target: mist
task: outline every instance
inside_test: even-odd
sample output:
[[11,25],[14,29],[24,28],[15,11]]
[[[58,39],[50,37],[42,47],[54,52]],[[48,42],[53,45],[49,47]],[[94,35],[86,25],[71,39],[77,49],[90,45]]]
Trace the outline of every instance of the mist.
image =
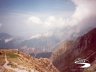
[[75,7],[76,5],[75,10],[72,16],[69,18],[68,19],[66,22],[67,26],[65,27],[61,27],[63,28],[59,30],[59,28],[56,32],[56,28],[55,31],[54,29],[55,33],[57,33],[58,37],[62,39],[63,37],[64,40],[68,40],[76,38],[86,33],[91,30],[91,29],[96,28],[96,8],[95,10],[96,4],[96,0],[72,0],[72,1],[75,5]]

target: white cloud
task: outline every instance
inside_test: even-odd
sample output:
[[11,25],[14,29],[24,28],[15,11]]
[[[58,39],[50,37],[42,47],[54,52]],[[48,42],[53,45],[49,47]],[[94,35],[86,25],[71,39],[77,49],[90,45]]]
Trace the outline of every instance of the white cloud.
[[[56,19],[56,23],[59,24],[57,26],[61,25],[62,26],[64,27],[62,28],[57,30],[57,29],[54,30],[57,37],[58,35],[58,38],[65,39],[65,40],[68,39],[72,39],[77,38],[77,37],[82,35],[86,33],[90,30],[94,28],[96,28],[96,7],[95,9],[96,5],[96,0],[72,0],[76,6],[76,10],[74,12],[72,16],[67,19],[65,19],[65,22],[64,19],[60,21],[58,20],[60,19]],[[58,21],[63,23],[63,24],[58,23]],[[64,21],[64,23],[62,22]]]
[[94,28],[96,28],[96,8],[95,10],[96,4],[96,0],[72,0],[76,6],[76,9],[73,14],[69,19],[69,21],[67,21],[67,23],[70,27],[71,26],[70,30],[67,30],[67,37],[68,35],[71,39],[73,35],[74,37],[78,36],[77,37],[85,33]]
[[13,40],[13,38],[8,38],[10,39],[5,39],[5,43],[9,43],[8,42]]
[[45,21],[46,26],[53,28],[61,27],[65,25],[66,25],[65,22],[64,18],[62,17],[49,16]]
[[96,14],[96,8],[95,10],[96,4],[96,0],[73,0],[73,1],[76,5],[76,9],[72,17],[74,18],[72,19],[77,19],[79,23],[79,21],[81,21],[86,18],[91,17],[89,16],[94,16],[95,18]]
[[[6,31],[10,32],[11,34],[11,32],[16,35],[16,34],[21,35],[25,35],[29,34],[30,36],[30,33],[34,34],[38,34],[49,31],[51,28],[51,31],[56,29],[57,30],[62,30],[62,31],[61,35],[62,34],[64,33],[67,37],[69,33],[70,36],[71,34],[77,32],[81,32],[79,31],[88,27],[88,26],[90,27],[91,26],[95,26],[92,24],[95,24],[96,25],[96,0],[72,0],[76,6],[76,9],[73,14],[73,12],[69,13],[71,12],[67,11],[69,12],[65,11],[66,12],[46,13],[44,14],[42,13],[22,14],[20,12],[19,16],[16,12],[16,14],[11,14],[7,16],[5,14],[5,17],[0,19],[6,19],[1,21],[5,21],[3,23],[6,27],[5,26]],[[0,28],[2,25],[3,24],[0,24]],[[10,28],[10,27],[15,27],[11,29]],[[70,17],[68,18],[66,20],[66,17]],[[57,33],[59,33],[59,36],[61,31]],[[78,28],[77,26],[78,24]],[[63,30],[62,28],[63,26]],[[65,28],[69,28],[67,29]],[[69,29],[70,28],[70,31]]]
[[[67,25],[72,26],[81,25],[86,24],[90,24],[87,22],[92,22],[91,19],[92,21],[91,17],[96,17],[96,8],[95,10],[96,4],[96,0],[72,0],[76,6],[76,9],[73,14],[68,20],[67,22],[66,20],[67,24]],[[85,19],[87,23],[84,23]],[[89,17],[90,19],[91,20],[88,19]]]
[[32,16],[28,18],[28,23],[33,24],[42,24],[42,22],[40,18],[35,16]]
[[52,25],[56,20],[57,19],[53,16],[48,17],[45,21],[45,24],[48,26]]
[[28,18],[27,23],[28,25],[33,26],[35,25],[36,27],[36,24],[40,26],[42,28],[43,27],[48,29],[59,28],[64,27],[62,26],[67,26],[66,21],[68,21],[63,18],[65,17],[59,16],[47,16],[43,18],[36,16],[32,16]]
[[52,36],[53,33],[51,32],[45,32],[47,33],[38,34],[32,35],[34,36],[29,37],[29,39],[34,39],[41,38],[45,37],[43,38]]
[[[92,27],[96,27],[96,8],[95,10],[96,4],[96,0],[72,0],[76,6],[76,10],[74,11],[73,15],[68,18],[67,19],[62,16],[63,15],[59,16],[54,15],[50,15],[46,17],[44,18],[46,19],[41,18],[37,19],[37,20],[36,22],[42,25],[40,25],[40,26],[50,29],[51,29],[55,30],[56,34],[55,32],[56,36],[57,36],[61,38],[61,37],[67,39],[74,37],[77,37],[81,35],[82,32],[82,35],[84,31],[87,30],[88,30],[88,28]],[[62,28],[63,26],[63,30]],[[61,36],[58,36],[59,35]]]

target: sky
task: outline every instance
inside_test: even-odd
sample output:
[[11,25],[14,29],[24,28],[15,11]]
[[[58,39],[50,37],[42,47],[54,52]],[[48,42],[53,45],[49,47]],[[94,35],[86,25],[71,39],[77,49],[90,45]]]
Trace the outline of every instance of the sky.
[[66,27],[67,26],[67,22],[66,24],[68,18],[73,15],[74,12],[76,7],[74,3],[70,0],[0,0],[0,32],[3,32],[8,33],[14,36],[28,36],[44,33],[49,32],[55,29],[59,29],[63,27]]
[[0,11],[2,12],[6,11],[10,11],[15,10],[13,11],[17,11],[21,12],[19,11],[24,12],[45,12],[60,11],[69,11],[75,9],[71,7],[73,7],[73,4],[71,0],[0,0]]

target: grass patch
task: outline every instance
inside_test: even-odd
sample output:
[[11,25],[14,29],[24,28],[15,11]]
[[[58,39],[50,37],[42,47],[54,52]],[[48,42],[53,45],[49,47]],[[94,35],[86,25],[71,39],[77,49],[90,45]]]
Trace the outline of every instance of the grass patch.
[[7,57],[11,58],[15,58],[20,57],[16,54],[12,53],[8,53],[7,56]]

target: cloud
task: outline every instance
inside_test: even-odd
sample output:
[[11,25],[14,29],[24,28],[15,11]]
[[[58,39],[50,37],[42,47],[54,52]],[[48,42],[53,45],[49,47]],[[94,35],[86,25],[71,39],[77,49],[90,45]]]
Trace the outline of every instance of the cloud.
[[[95,10],[96,4],[96,0],[72,0],[76,7],[75,8],[74,14],[73,12],[70,14],[69,10],[68,12],[64,12],[64,15],[62,12],[58,13],[58,12],[54,14],[54,11],[51,15],[51,13],[46,14],[48,13],[42,14],[44,13],[38,13],[40,14],[35,13],[26,15],[25,13],[25,15],[21,15],[21,12],[18,16],[17,13],[15,16],[14,14],[12,15],[6,16],[5,14],[5,17],[0,19],[3,21],[4,21],[3,24],[7,24],[2,27],[7,26],[5,27],[5,31],[11,32],[12,30],[13,32],[11,33],[16,33],[16,35],[19,31],[20,33],[19,34],[25,33],[23,34],[26,35],[26,33],[29,34],[27,33],[31,34],[29,33],[36,34],[41,33],[49,31],[56,33],[56,35],[60,36],[60,37],[62,36],[64,38],[74,36],[79,36],[80,34],[80,32],[87,32],[89,28],[90,29],[91,29],[95,27],[96,27],[96,8]],[[63,16],[68,15],[65,17],[69,17],[70,18],[66,18]],[[11,27],[15,27],[11,30],[10,27]],[[22,32],[20,32],[21,29]],[[4,20],[1,19],[6,19]],[[73,13],[73,15],[71,14]],[[6,21],[6,23],[4,22]],[[1,23],[0,25],[2,25]],[[72,16],[69,16],[70,15]]]
[[94,28],[96,28],[96,11],[95,6],[96,8],[96,0],[72,0],[76,7],[76,8],[72,16],[66,20],[65,18],[65,24],[66,22],[65,26],[66,25],[65,27],[64,25],[62,29],[57,29],[59,30],[55,29],[54,31],[56,36],[57,35],[60,39],[64,39],[65,40],[77,38],[77,37],[82,35],[86,33],[90,30]]
[[72,16],[72,20],[74,21],[75,19],[75,24],[79,26],[80,27],[82,28],[80,29],[85,28],[85,29],[91,27],[96,27],[96,8],[95,10],[96,4],[96,0],[73,0],[73,1],[75,4],[76,5],[76,9],[73,15]]
[[36,25],[34,26],[39,25],[40,27],[44,27],[50,29],[61,28],[63,26],[68,26],[66,24],[66,20],[61,16],[49,16],[51,15],[44,17],[44,18],[36,16],[32,16],[28,18],[27,23],[28,25],[32,26]]
[[35,24],[42,24],[42,22],[40,18],[35,16],[32,16],[28,18],[28,23]]
[[63,17],[50,16],[44,21],[46,22],[44,22],[47,27],[56,28],[61,28],[62,26],[66,26],[65,21]]
[[76,9],[74,13],[70,19],[69,25],[70,24],[71,25],[72,24],[71,30],[72,34],[69,35],[72,36],[76,37],[77,35],[77,37],[83,34],[96,27],[96,8],[95,10],[96,4],[96,0],[72,0],[76,6]]
[[[96,4],[96,0],[72,0],[76,7],[76,8],[72,16],[68,19],[67,24],[67,25],[72,26],[81,25],[79,24],[84,24],[84,21],[88,19],[88,18],[95,17],[96,17],[96,9],[95,11]],[[93,19],[91,19],[87,22],[89,22]]]
[[[41,16],[39,16],[40,14],[36,15],[35,13],[34,15],[29,15],[25,18],[25,22],[27,20],[27,23],[26,24],[30,26],[27,26],[25,27],[23,26],[23,23],[22,23],[22,26],[20,26],[20,30],[21,30],[21,27],[24,27],[24,28],[22,29],[22,34],[24,32],[28,33],[28,29],[30,33],[31,33],[35,35],[35,37],[37,37],[41,35],[40,33],[47,32],[47,31],[53,32],[53,33],[58,38],[62,40],[67,40],[67,39],[74,39],[74,38],[77,38],[78,36],[81,36],[83,34],[87,32],[93,28],[96,27],[96,10],[95,7],[96,7],[96,0],[72,0],[76,7],[75,7],[75,11],[74,11],[73,15],[70,16],[69,18],[66,19],[66,18],[65,19],[62,12],[60,16],[59,15],[57,16],[57,15],[51,15],[49,14],[49,15],[47,15],[46,16],[44,15],[45,16],[41,15]],[[24,19],[21,20],[24,21]],[[15,18],[14,20],[16,20]],[[25,29],[24,31],[23,29]],[[38,35],[39,33],[40,35]],[[32,38],[34,38],[34,36]],[[26,29],[26,28],[28,28]],[[43,17],[42,16],[43,16]],[[24,17],[23,17],[24,18]],[[15,21],[14,21],[15,22]],[[18,21],[17,21],[18,22]],[[18,24],[19,24],[19,23]],[[19,26],[19,25],[18,25]],[[15,31],[15,30],[14,31]],[[15,32],[16,33],[16,32]],[[21,34],[21,33],[20,33]],[[26,35],[26,34],[25,34]],[[36,35],[35,35],[36,34]]]
[[82,19],[87,18],[89,18],[87,17],[94,16],[95,15],[96,17],[96,11],[95,13],[96,9],[95,11],[96,4],[96,0],[73,0],[73,1],[76,5],[77,6],[76,9],[75,14],[74,12],[73,17],[80,19],[84,20]]

